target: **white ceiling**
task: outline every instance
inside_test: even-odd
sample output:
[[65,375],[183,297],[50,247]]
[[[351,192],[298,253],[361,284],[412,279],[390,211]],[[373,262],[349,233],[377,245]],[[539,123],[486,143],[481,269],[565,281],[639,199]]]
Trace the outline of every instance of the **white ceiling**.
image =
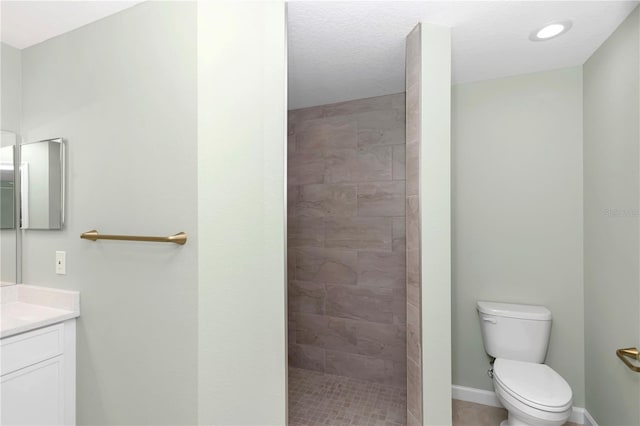
[[[419,21],[452,27],[453,79],[456,83],[487,79],[583,64],[591,55],[637,5],[637,1],[429,1],[412,2],[392,1],[353,1],[333,2],[311,1],[290,1],[288,6],[289,108],[293,109],[404,91],[404,38]],[[573,21],[573,28],[563,36],[542,42],[530,42],[529,33],[549,22],[568,18]]]
[[23,49],[116,13],[141,2],[142,0],[130,1],[8,1],[2,0],[0,4],[1,22],[1,41],[18,49]]
[[[453,27],[453,82],[465,82],[545,70],[582,64],[637,5],[638,1],[355,1],[293,1],[288,2],[289,105],[291,109],[400,92],[404,91],[404,40],[409,31],[420,21]],[[75,29],[140,3],[141,0],[111,1],[11,1],[1,0],[1,40],[14,47],[22,49]],[[531,42],[528,38],[531,31],[551,21],[571,18],[574,27],[563,36],[544,42]]]

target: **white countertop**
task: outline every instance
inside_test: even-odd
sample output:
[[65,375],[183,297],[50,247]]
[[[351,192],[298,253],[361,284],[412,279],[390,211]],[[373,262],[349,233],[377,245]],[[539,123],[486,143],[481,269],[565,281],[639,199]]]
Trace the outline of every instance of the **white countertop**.
[[10,336],[78,317],[80,313],[79,292],[20,284],[0,288],[0,337],[4,338]]

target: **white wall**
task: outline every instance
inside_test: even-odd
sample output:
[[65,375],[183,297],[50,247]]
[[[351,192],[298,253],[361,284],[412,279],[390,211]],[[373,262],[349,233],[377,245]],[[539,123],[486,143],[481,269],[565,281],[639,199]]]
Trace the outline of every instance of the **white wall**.
[[570,68],[453,86],[453,260],[453,384],[492,390],[492,383],[486,373],[490,361],[484,351],[475,305],[476,300],[483,300],[546,305],[552,312],[554,319],[547,363],[564,377],[573,388],[575,405],[584,407],[584,334],[582,228],[582,67]]
[[[80,290],[82,314],[78,323],[78,424],[194,424],[197,420],[197,172],[196,111],[197,105],[196,4],[188,2],[148,2],[23,50],[23,137],[27,141],[56,137],[67,139],[68,168],[66,225],[62,231],[24,230],[24,283]],[[80,240],[81,233],[95,228],[103,233],[146,235],[168,235],[182,230],[190,237],[186,245]],[[54,251],[67,251],[67,276],[54,274]]]
[[636,9],[584,65],[584,200],[585,312],[586,408],[600,425],[640,425],[640,374],[632,372],[615,355],[615,349],[640,345],[640,228],[639,223],[640,209],[640,9]]
[[451,381],[451,209],[451,132],[451,32],[450,28],[421,23],[421,76],[420,97],[421,132],[420,139],[420,218],[421,278],[423,421],[424,425],[440,425],[451,424],[452,415],[450,385]]
[[198,415],[200,424],[281,425],[286,424],[286,336],[285,222],[286,72],[285,6],[283,2],[228,2],[200,2],[198,12],[198,215],[199,348]]

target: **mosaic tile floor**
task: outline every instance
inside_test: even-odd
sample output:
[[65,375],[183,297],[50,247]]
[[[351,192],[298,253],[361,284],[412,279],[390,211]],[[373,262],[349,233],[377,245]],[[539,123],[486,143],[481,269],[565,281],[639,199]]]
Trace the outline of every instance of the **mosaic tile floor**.
[[404,388],[374,383],[361,380],[295,368],[289,368],[289,426],[315,425],[396,426],[404,426],[406,422],[406,392]]

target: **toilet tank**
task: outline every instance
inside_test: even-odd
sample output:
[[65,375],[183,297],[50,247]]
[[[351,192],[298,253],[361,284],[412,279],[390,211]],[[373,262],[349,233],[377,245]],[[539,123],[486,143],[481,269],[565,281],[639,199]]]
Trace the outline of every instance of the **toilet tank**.
[[495,358],[502,358],[526,362],[543,363],[547,352],[550,334],[552,318],[551,312],[544,306],[514,304],[478,301],[476,306],[479,317],[482,336],[486,353]]

